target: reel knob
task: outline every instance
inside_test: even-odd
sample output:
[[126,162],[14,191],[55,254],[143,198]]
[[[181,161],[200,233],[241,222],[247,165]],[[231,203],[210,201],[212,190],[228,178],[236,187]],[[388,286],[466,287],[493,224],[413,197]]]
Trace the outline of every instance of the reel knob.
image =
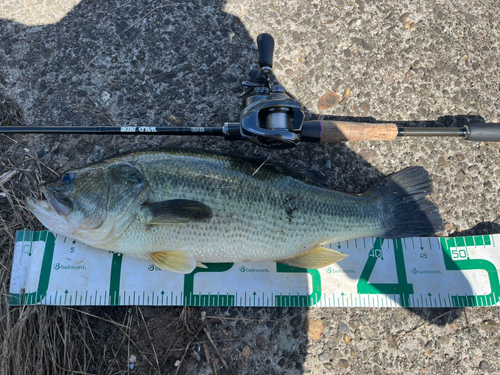
[[285,88],[283,86],[279,85],[276,85],[272,87],[271,90],[272,93],[285,93]]
[[264,33],[257,36],[257,42],[259,54],[259,66],[262,68],[266,67],[270,69],[273,65],[274,40],[270,34]]

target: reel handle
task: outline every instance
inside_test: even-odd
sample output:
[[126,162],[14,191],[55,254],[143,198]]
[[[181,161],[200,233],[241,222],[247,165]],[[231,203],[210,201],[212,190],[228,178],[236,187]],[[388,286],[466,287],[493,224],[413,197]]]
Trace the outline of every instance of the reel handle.
[[257,42],[259,54],[259,65],[261,68],[266,67],[272,68],[273,64],[274,40],[270,34],[264,33],[257,36]]

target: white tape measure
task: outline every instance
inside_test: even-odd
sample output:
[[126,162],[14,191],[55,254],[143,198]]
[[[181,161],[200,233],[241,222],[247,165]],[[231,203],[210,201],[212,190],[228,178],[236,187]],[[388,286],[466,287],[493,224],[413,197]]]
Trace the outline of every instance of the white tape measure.
[[428,237],[387,240],[376,238],[361,238],[325,246],[351,255],[339,263],[317,270],[308,270],[271,262],[229,263],[207,264],[207,269],[196,268],[191,274],[185,275],[160,270],[148,261],[92,248],[67,237],[58,236],[46,231],[34,232],[25,230],[17,232],[10,289],[10,304],[87,305],[149,305],[154,306],[177,305],[202,306],[297,306],[348,307],[448,307],[489,306],[499,304],[500,288],[498,273],[500,254],[494,242],[500,243],[500,235],[447,238]]

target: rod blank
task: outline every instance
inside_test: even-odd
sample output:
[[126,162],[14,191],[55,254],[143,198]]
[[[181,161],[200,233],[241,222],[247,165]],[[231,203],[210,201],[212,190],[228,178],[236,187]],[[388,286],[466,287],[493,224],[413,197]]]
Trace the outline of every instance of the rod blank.
[[200,135],[223,136],[223,127],[166,127],[144,126],[101,127],[90,127],[86,126],[80,127],[50,126],[37,126],[15,127],[0,127],[0,133],[58,134],[91,134],[130,135]]
[[415,137],[464,137],[464,138],[468,135],[468,131],[467,127],[457,128],[419,128],[400,127],[398,130],[398,137],[406,137],[410,136]]

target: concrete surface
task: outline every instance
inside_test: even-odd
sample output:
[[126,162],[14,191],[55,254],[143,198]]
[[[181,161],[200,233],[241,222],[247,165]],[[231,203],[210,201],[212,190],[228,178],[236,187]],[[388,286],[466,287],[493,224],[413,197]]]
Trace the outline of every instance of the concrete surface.
[[[0,92],[18,103],[27,125],[169,125],[214,126],[239,119],[241,82],[257,62],[256,36],[264,31],[273,35],[276,42],[274,72],[276,79],[304,105],[310,119],[321,115],[339,119],[350,117],[402,122],[407,126],[460,126],[469,121],[500,122],[499,3],[495,1],[440,0],[430,1],[355,0],[307,1],[151,1],[4,1],[0,5]],[[431,320],[446,311],[390,309],[210,309],[211,314],[279,321],[271,323],[233,321],[227,326],[246,341],[225,341],[222,352],[233,359],[233,373],[376,373],[463,374],[500,373],[499,357],[498,308],[475,308],[455,310],[436,321]],[[439,208],[448,230],[443,235],[498,233],[500,161],[499,143],[476,143],[453,139],[399,139],[393,142],[365,142],[328,145],[304,144],[288,152],[268,151],[246,143],[228,143],[221,139],[173,137],[36,136],[14,138],[21,144],[3,143],[0,174],[14,167],[22,169],[30,182],[32,158],[41,160],[43,179],[49,179],[66,169],[81,166],[118,152],[152,147],[177,145],[264,157],[274,154],[275,160],[321,172],[327,177],[330,188],[359,194],[385,175],[412,165],[423,165],[430,173],[436,190],[431,199]],[[340,104],[320,109],[320,98],[332,91],[342,99],[348,89],[351,96]],[[212,368],[191,358],[186,368],[209,374]],[[324,328],[318,340],[309,335],[312,320]],[[214,330],[221,331],[227,327],[218,325]]]

